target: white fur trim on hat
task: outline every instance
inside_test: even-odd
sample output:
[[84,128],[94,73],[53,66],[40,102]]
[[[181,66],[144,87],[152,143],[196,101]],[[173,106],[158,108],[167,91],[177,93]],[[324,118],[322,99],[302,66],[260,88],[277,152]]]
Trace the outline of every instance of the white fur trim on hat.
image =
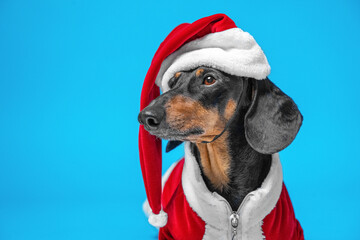
[[156,84],[161,87],[162,91],[165,92],[169,90],[168,81],[173,77],[176,72],[194,69],[200,66],[206,66],[216,68],[230,74],[239,76],[250,77],[260,80],[266,78],[270,73],[270,67],[266,57],[262,50],[253,37],[249,33],[245,32],[238,28],[232,28],[224,31],[208,34],[201,38],[192,41],[184,45],[165,59],[161,65],[159,72],[156,78]]

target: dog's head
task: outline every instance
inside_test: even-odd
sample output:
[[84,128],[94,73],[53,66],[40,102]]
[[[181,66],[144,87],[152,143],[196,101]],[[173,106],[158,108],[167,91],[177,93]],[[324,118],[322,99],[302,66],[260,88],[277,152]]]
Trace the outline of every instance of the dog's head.
[[250,146],[260,153],[269,154],[277,152],[288,146],[294,139],[302,123],[302,116],[293,100],[285,94],[268,79],[258,80],[230,75],[214,68],[200,67],[193,70],[176,73],[169,81],[170,90],[166,92],[151,102],[138,116],[139,121],[145,128],[151,134],[164,139],[181,141],[202,142],[211,142],[225,130],[234,119],[241,119],[243,131]]

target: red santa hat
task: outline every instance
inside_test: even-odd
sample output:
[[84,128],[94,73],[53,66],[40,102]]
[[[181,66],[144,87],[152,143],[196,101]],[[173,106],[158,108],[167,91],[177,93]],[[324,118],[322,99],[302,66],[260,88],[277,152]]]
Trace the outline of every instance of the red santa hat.
[[[233,75],[255,78],[259,80],[264,79],[270,74],[270,67],[263,52],[252,36],[248,33],[236,27],[235,23],[225,14],[217,14],[197,20],[191,24],[187,23],[181,24],[174,29],[165,39],[160,45],[154,56],[145,78],[141,94],[140,110],[143,110],[153,100],[160,95],[160,87],[164,93],[169,90],[168,81],[176,72],[181,71],[190,70],[200,66],[204,66],[213,67]],[[162,156],[161,139],[149,134],[140,124],[139,139],[140,162],[147,196],[152,212],[149,218],[149,223],[160,228],[165,225],[167,221],[167,215],[162,209],[161,201],[162,189],[161,183],[162,165]]]

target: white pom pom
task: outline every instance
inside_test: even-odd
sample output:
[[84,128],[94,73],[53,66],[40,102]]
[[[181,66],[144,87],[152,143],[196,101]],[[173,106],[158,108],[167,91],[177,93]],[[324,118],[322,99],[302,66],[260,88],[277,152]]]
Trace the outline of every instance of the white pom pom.
[[157,214],[151,213],[148,219],[149,223],[155,227],[162,227],[166,225],[168,217],[167,213],[162,210]]

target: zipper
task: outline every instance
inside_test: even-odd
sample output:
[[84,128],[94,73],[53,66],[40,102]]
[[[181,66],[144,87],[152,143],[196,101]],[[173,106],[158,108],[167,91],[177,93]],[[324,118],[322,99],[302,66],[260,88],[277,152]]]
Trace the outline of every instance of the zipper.
[[230,221],[232,228],[232,238],[230,239],[234,240],[237,234],[237,229],[239,222],[239,215],[234,211],[230,216]]
[[252,194],[253,196],[252,191],[245,196],[245,197],[237,210],[238,211],[233,211],[228,201],[224,198],[221,195],[217,194],[220,199],[221,200],[225,202],[229,209],[231,213],[229,217],[230,224],[231,240],[235,240],[237,235],[238,235],[238,230],[237,230],[240,224],[240,234],[241,232],[241,228],[240,217],[239,213],[245,203]]

